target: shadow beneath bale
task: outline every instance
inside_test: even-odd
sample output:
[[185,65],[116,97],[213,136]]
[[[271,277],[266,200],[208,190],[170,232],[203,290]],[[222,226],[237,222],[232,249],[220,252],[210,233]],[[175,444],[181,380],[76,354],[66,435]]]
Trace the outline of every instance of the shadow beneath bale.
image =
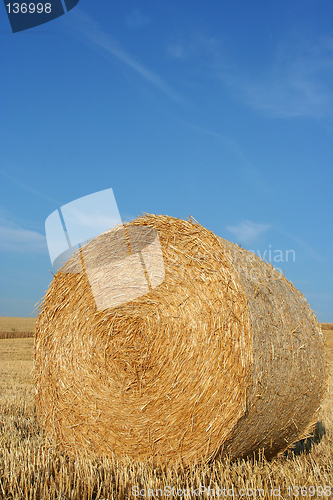
[[306,438],[300,440],[295,443],[284,452],[284,456],[288,457],[298,455],[304,454],[302,453],[308,454],[314,446],[320,443],[323,437],[326,433],[326,429],[322,421],[318,421],[315,425],[310,435]]
[[[326,429],[324,424],[322,421],[319,421],[313,426],[312,430],[307,437],[299,440],[291,445],[283,452],[271,455],[269,450],[261,449],[252,452],[252,454],[241,456],[242,457],[229,458],[230,465],[239,464],[243,461],[245,461],[253,466],[266,462],[270,462],[279,457],[290,458],[304,454],[310,453],[313,447],[319,444],[326,433]],[[215,462],[214,458],[211,462]]]

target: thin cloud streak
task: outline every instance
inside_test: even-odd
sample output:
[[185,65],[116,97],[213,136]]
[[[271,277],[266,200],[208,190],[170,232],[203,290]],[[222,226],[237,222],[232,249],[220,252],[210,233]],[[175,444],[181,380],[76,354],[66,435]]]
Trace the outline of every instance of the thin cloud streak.
[[280,233],[289,238],[296,243],[300,245],[309,257],[319,263],[323,263],[327,262],[327,259],[323,257],[323,256],[307,243],[303,240],[296,236],[288,232],[281,230],[279,230]]
[[73,28],[72,23],[73,21],[78,32],[95,45],[101,48],[118,59],[142,76],[144,79],[152,84],[174,101],[183,104],[185,103],[185,99],[178,94],[175,90],[156,73],[147,68],[136,60],[120,46],[119,42],[103,31],[97,22],[87,14],[79,8],[76,8],[71,19],[71,32]]
[[244,153],[241,146],[236,140],[229,136],[224,135],[218,132],[213,131],[200,126],[194,125],[186,122],[182,124],[187,127],[202,133],[216,138],[237,157],[240,161],[240,165],[238,165],[238,169],[245,180],[250,182],[258,189],[263,192],[267,194],[271,194],[272,190],[268,183],[264,180],[259,170],[253,166]]
[[60,202],[30,187],[30,186],[19,181],[14,177],[10,175],[5,172],[0,170],[0,174],[10,180],[19,187],[38,196],[54,203],[58,206],[62,205],[61,204]]

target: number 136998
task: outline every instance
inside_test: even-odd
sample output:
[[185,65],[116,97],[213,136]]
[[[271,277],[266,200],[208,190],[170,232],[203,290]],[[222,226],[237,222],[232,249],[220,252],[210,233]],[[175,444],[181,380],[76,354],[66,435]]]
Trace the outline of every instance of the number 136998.
[[8,13],[24,13],[41,13],[45,12],[46,14],[51,13],[51,3],[45,3],[45,5],[42,3],[28,3],[30,4],[24,3],[21,4],[17,3],[10,4],[12,3],[10,3],[5,6],[8,8]]

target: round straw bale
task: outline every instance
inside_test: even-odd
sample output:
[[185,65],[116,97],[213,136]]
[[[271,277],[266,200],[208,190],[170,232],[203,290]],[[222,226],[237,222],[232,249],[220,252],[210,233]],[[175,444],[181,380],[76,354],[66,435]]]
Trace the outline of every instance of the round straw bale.
[[[232,457],[242,457],[264,447],[267,456],[273,456],[294,442],[312,423],[325,389],[326,373],[322,333],[315,317],[302,294],[269,264],[242,248],[224,240],[194,221],[146,214],[120,228],[102,234],[88,243],[57,272],[44,298],[36,324],[35,357],[36,400],[41,421],[47,432],[68,452],[83,450],[97,457],[105,454],[166,462],[182,459],[185,464],[202,457],[208,460],[227,453]],[[126,251],[120,252],[120,231],[133,231],[140,227],[157,232],[165,266],[158,285],[118,299],[108,307],[107,296],[114,292],[108,261],[110,254],[120,266]],[[111,288],[98,287],[98,279],[108,281]],[[89,262],[95,274],[86,269]]]

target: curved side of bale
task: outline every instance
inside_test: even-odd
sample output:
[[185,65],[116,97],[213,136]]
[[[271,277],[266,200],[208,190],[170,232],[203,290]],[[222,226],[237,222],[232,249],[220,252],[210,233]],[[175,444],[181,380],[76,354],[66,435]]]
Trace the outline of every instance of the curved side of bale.
[[[252,346],[247,299],[229,260],[214,234],[199,225],[169,217],[146,215],[126,226],[148,226],[157,230],[163,254],[165,277],[163,282],[148,293],[129,302],[101,311],[97,309],[86,273],[57,273],[45,297],[36,325],[35,366],[38,408],[42,422],[48,433],[69,452],[83,449],[92,454],[114,453],[119,457],[128,456],[138,459],[153,457],[164,462],[182,459],[185,463],[202,456],[207,458],[216,453],[246,410],[246,399],[251,379]],[[85,246],[90,258],[97,255],[102,262],[112,243],[106,245],[107,232]],[[68,269],[81,268],[76,255],[68,263]]]
[[[68,452],[86,451],[96,456],[113,453],[138,459],[154,458],[163,462],[182,460],[188,464],[197,457],[211,458],[223,453],[242,456],[264,446],[272,455],[284,449],[304,431],[318,406],[324,389],[325,367],[322,336],[316,320],[302,295],[283,277],[270,266],[239,247],[221,239],[200,225],[166,216],[147,215],[130,222],[126,227],[148,226],[158,231],[165,269],[164,281],[155,288],[131,301],[101,310],[97,308],[90,282],[78,253],[56,275],[44,299],[36,324],[35,358],[36,398],[42,423],[49,434]],[[86,262],[105,262],[115,243],[114,233],[107,232],[85,245]],[[107,276],[108,266],[97,270]],[[103,304],[104,291],[100,290],[99,303]]]
[[325,360],[324,339],[319,325],[305,298],[297,289],[269,264],[264,262],[253,254],[240,247],[220,238],[221,245],[225,248],[237,270],[248,300],[253,341],[253,353],[252,382],[248,397],[246,413],[240,420],[224,445],[223,450],[234,457],[245,456],[256,450],[264,448],[266,457],[271,457],[282,451],[302,436],[316,420],[316,411],[319,407],[327,385],[327,368]]

